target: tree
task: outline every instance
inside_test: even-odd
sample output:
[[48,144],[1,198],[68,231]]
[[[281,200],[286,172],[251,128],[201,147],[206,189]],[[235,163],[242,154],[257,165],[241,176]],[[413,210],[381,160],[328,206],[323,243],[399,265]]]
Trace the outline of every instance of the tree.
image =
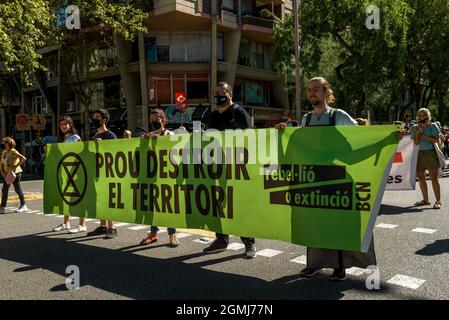
[[[392,106],[400,114],[414,102],[418,107],[428,105],[438,91],[440,109],[444,109],[444,98],[447,94],[448,54],[448,29],[449,3],[444,0],[434,0],[424,3],[419,1],[409,0],[381,1],[377,2],[380,12],[380,29],[371,30],[366,27],[368,1],[352,0],[330,1],[304,0],[300,8],[301,22],[302,64],[304,71],[303,83],[311,75],[323,75],[331,79],[337,92],[338,105],[353,106],[355,115],[359,116],[362,109],[376,108],[378,114],[380,109],[389,112]],[[274,32],[276,59],[276,67],[278,71],[291,74],[295,64],[294,56],[293,21],[290,15],[283,21],[277,21]],[[411,91],[412,102],[403,103],[404,91]]]

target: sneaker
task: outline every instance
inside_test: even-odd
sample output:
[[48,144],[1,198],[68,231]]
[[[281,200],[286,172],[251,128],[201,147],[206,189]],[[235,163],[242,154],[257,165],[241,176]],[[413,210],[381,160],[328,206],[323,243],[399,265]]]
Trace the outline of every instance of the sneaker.
[[245,249],[244,258],[248,259],[252,259],[256,257],[256,248],[254,244],[245,244]]
[[171,234],[169,235],[170,245],[171,247],[175,247],[179,246],[179,243],[180,245],[178,238],[177,240],[176,234]]
[[74,234],[83,232],[87,232],[87,227],[85,226],[77,225],[79,226],[74,229],[69,230],[69,233]]
[[346,278],[346,269],[344,268],[336,268],[338,269],[334,269],[334,271],[330,279],[333,281],[344,281]]
[[148,236],[141,240],[140,245],[148,245],[154,243],[158,241],[157,234],[157,232],[151,231],[148,235]]
[[2,214],[6,213],[5,208],[4,207],[0,207],[0,214]]
[[108,228],[107,231],[107,235],[106,233],[105,239],[113,239],[113,238],[117,237],[117,229],[113,228]]
[[105,226],[100,226],[98,227],[93,231],[89,233],[88,232],[88,236],[102,235],[107,234],[108,228]]
[[20,206],[17,210],[15,210],[16,213],[20,213],[29,211],[28,207],[26,205],[22,205],[24,206]]
[[218,240],[215,240],[211,245],[203,250],[204,253],[209,253],[207,254],[213,253],[217,253],[225,251],[227,248],[228,244]]
[[320,268],[306,268],[302,270],[301,269],[300,275],[299,273],[300,278],[312,278],[316,276],[322,269]]
[[70,224],[62,224],[57,227],[52,230],[56,232],[71,230],[70,229]]

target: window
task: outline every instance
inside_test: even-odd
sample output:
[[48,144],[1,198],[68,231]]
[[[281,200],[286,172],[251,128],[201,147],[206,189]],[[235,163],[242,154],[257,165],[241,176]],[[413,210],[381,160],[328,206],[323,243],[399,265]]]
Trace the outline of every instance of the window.
[[109,78],[106,80],[104,80],[104,104],[106,108],[121,108],[123,93],[122,95],[121,81],[119,77],[115,77],[113,78]]
[[184,34],[180,33],[181,34],[173,34],[171,35],[170,44],[170,55],[171,53],[170,61],[177,62],[181,62],[185,61],[186,57],[185,56],[185,38]]
[[145,40],[145,53],[146,61],[150,61],[153,62],[157,61],[156,48],[156,38],[154,37],[146,37]]
[[[146,60],[154,62],[158,61],[183,62],[208,62],[211,58],[211,32],[175,32],[171,33],[167,32],[153,32],[150,37],[146,37],[145,40]],[[224,60],[224,56],[223,33],[218,33],[217,40],[217,58],[220,60]]]
[[162,35],[158,35],[157,38],[157,50],[156,48],[157,56],[157,61],[170,61],[170,43],[169,36],[168,34],[164,34]]
[[32,110],[31,110],[33,114],[46,114],[47,112],[46,102],[43,96],[38,95],[34,95],[32,98]]
[[223,0],[223,9],[227,11],[234,12],[234,0]]
[[222,33],[218,33],[217,36],[217,59],[221,61],[224,61],[224,34]]
[[196,62],[201,61],[201,39],[199,34],[195,35],[188,35],[187,38],[187,61],[192,62]]
[[209,77],[208,73],[177,73],[175,74],[154,74],[149,77],[150,92],[152,92],[150,99],[150,104],[170,104],[174,105],[176,102],[174,101],[176,93],[183,92],[187,93],[188,104],[207,103],[209,102]]

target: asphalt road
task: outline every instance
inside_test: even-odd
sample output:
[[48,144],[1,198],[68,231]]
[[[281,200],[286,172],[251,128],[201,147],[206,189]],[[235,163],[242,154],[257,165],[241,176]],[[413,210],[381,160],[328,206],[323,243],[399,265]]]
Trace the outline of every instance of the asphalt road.
[[[16,213],[0,215],[0,299],[342,299],[449,299],[449,280],[447,276],[449,255],[449,178],[442,178],[443,210],[432,210],[430,206],[419,208],[412,207],[414,202],[420,200],[420,191],[404,191],[386,192],[383,199],[381,210],[374,233],[375,245],[380,275],[380,289],[366,289],[365,281],[369,275],[365,270],[352,269],[346,281],[337,283],[329,281],[330,270],[326,270],[315,280],[299,280],[298,273],[303,267],[305,248],[284,242],[258,239],[256,244],[259,254],[254,260],[246,260],[242,258],[243,249],[230,250],[214,255],[203,255],[202,250],[207,244],[205,234],[191,234],[184,231],[180,247],[169,248],[167,234],[161,233],[158,242],[151,246],[142,247],[137,245],[147,230],[131,230],[137,226],[129,224],[118,228],[119,236],[112,240],[105,240],[101,237],[89,237],[49,231],[63,221],[61,216],[47,216],[42,214],[42,181],[30,181],[22,183],[29,199],[28,205],[35,213]],[[76,265],[80,272],[80,289],[72,290],[66,289],[66,267]],[[92,230],[98,225],[90,220],[87,227]],[[233,237],[230,242],[241,243],[238,237]],[[72,227],[76,226],[77,218],[72,221]]]

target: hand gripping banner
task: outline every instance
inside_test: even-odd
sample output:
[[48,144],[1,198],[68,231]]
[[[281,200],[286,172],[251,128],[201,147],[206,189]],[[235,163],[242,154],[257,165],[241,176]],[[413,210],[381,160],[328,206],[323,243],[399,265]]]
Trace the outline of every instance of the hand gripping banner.
[[44,201],[45,212],[158,226],[202,229],[241,236],[281,240],[311,247],[363,251],[367,250],[398,143],[396,136],[398,128],[393,126],[342,127],[319,127],[225,131],[211,131],[152,138],[142,138],[55,144],[48,146],[45,166]]

